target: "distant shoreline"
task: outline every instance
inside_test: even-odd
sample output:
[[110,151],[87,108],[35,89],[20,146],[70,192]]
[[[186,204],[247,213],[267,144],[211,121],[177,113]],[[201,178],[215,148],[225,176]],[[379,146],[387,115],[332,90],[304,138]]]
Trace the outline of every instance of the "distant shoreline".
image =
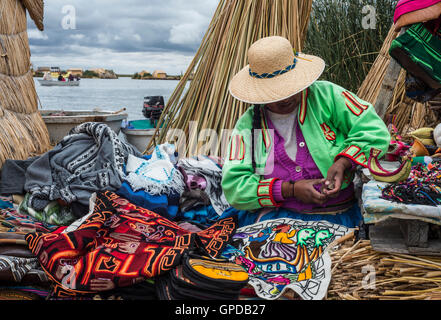
[[[133,75],[117,75],[117,78],[108,78],[90,77],[81,77],[81,79],[91,79],[110,80],[116,80],[119,78],[132,78],[130,79],[137,80],[157,80],[168,81],[172,80],[176,81],[180,81],[181,79],[177,77],[167,78],[151,78],[133,79],[132,76]],[[32,76],[35,78],[43,78],[40,76]],[[188,79],[188,81],[191,81],[193,79]]]

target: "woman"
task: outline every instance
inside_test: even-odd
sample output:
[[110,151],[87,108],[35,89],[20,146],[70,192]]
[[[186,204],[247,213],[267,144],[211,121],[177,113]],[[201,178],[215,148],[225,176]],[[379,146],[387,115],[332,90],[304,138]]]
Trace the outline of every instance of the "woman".
[[360,99],[350,92],[330,82],[317,81],[325,67],[324,61],[318,57],[296,53],[287,39],[280,37],[268,37],[255,42],[248,51],[249,64],[231,80],[229,91],[236,99],[252,105],[238,121],[233,132],[228,155],[224,164],[222,185],[226,198],[233,207],[240,210],[239,222],[241,226],[264,220],[286,217],[308,221],[325,220],[350,227],[356,227],[362,219],[354,194],[353,174],[356,167],[360,165],[366,167],[371,148],[380,149],[384,155],[390,145],[390,135],[384,122],[379,118],[371,104]]

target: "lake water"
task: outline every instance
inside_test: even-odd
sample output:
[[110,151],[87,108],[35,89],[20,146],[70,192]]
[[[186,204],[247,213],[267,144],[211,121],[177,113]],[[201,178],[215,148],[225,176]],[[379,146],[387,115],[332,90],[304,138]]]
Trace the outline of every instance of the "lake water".
[[108,111],[117,111],[123,108],[127,108],[128,120],[144,119],[142,111],[144,97],[156,95],[163,96],[166,103],[180,81],[174,80],[134,80],[130,78],[121,78],[113,80],[107,79],[82,79],[79,87],[44,87],[40,85],[36,78],[34,78],[36,88],[41,104],[41,109],[46,110],[92,110],[97,108]]

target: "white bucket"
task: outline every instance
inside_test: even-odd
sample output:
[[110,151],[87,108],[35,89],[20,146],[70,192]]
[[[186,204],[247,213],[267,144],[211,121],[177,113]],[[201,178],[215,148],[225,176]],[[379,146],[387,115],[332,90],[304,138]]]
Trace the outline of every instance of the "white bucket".
[[122,131],[125,135],[128,143],[129,143],[138,149],[139,152],[143,153],[146,149],[148,145],[153,137],[155,132],[155,129],[133,129],[121,128]]

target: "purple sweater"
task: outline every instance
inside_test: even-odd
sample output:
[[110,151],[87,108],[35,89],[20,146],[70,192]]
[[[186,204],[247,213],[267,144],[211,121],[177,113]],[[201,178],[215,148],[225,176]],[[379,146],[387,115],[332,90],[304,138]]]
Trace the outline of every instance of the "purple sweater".
[[[324,205],[308,204],[303,203],[295,199],[285,199],[282,195],[282,183],[290,180],[294,181],[316,179],[323,179],[324,177],[316,165],[310,153],[301,130],[296,119],[296,133],[298,149],[295,162],[290,158],[285,150],[285,140],[277,131],[270,119],[267,116],[268,128],[274,130],[274,150],[268,159],[265,172],[269,172],[272,170],[267,170],[269,166],[273,166],[272,172],[264,177],[265,179],[276,178],[280,178],[274,183],[273,190],[273,194],[275,201],[282,204],[282,208],[290,209],[299,213],[311,214],[336,213],[342,212],[353,206],[355,200],[353,183],[347,188],[341,191],[338,197],[327,201]],[[316,190],[320,191],[320,186],[316,186]]]

